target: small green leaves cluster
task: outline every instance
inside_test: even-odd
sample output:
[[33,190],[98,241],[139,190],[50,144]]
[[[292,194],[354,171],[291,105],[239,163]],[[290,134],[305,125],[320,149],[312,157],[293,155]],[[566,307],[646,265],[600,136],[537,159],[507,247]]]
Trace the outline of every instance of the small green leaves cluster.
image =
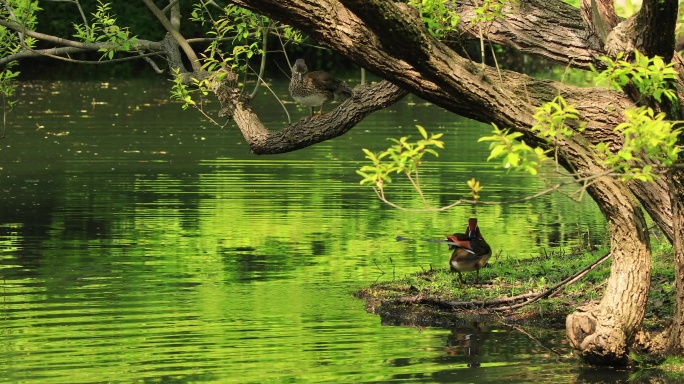
[[[201,101],[203,97],[208,95],[213,85],[219,83],[227,73],[226,71],[216,71],[201,80],[194,78],[191,79],[193,87],[186,86],[185,74],[180,72],[180,68],[172,68],[173,79],[172,80],[174,84],[171,88],[171,99],[183,102],[182,107],[185,111],[189,106],[194,108],[215,125],[220,126],[216,121],[203,110]],[[199,103],[193,99],[193,94],[201,94]]]
[[[28,30],[34,30],[37,25],[37,14],[41,9],[38,5],[38,1],[28,0],[9,0],[4,2],[4,6],[0,7],[0,17],[5,20],[10,20],[24,26]],[[0,73],[0,96],[2,99],[2,104],[3,130],[2,137],[4,137],[4,130],[7,115],[11,112],[16,102],[13,98],[17,87],[16,80],[21,72],[13,71],[12,68],[17,65],[17,61],[11,61],[5,65]],[[0,57],[4,57],[10,55],[18,53],[23,50],[35,48],[36,43],[35,39],[24,34],[20,35],[4,27],[0,27]]]
[[392,182],[390,175],[392,173],[403,173],[411,179],[416,174],[419,166],[424,155],[428,153],[438,157],[438,153],[433,148],[443,148],[444,144],[440,139],[443,134],[433,134],[428,136],[427,132],[423,127],[418,125],[417,127],[422,137],[420,140],[413,142],[409,141],[410,136],[403,137],[399,139],[390,139],[394,144],[384,151],[379,153],[374,153],[369,150],[364,148],[365,158],[371,161],[373,165],[365,165],[360,169],[356,171],[362,178],[360,185],[372,185],[382,190],[384,185]]
[[116,19],[110,14],[111,8],[111,3],[104,3],[98,0],[98,4],[90,25],[80,24],[73,24],[76,31],[74,37],[78,38],[87,43],[103,42],[108,43],[106,47],[102,48],[98,51],[103,52],[103,56],[111,60],[117,51],[129,51],[133,49],[137,46],[138,42],[136,37],[131,35],[127,27],[121,27],[116,24]]
[[183,78],[183,74],[181,73],[179,68],[172,68],[173,82],[174,83],[171,89],[171,98],[183,102],[182,108],[186,109],[190,106],[196,107],[198,103],[193,100],[192,95],[194,93],[198,93],[202,96],[206,96],[210,93],[211,84],[214,82],[220,82],[223,77],[227,73],[220,71],[214,72],[209,76],[201,80],[193,78],[190,80],[194,83],[192,89],[186,85]]
[[[574,135],[574,130],[566,124],[566,120],[579,120],[579,113],[572,105],[568,105],[562,96],[557,96],[550,102],[545,103],[539,107],[535,108],[535,113],[532,117],[538,122],[532,128],[533,131],[539,132],[540,136],[544,138],[549,142],[554,142],[563,137],[570,138]],[[579,124],[578,131],[584,130],[584,124]]]
[[[9,0],[11,1],[3,2],[4,6],[0,7],[0,17],[4,20],[9,20],[13,21],[29,30],[34,30],[37,24],[37,15],[38,11],[42,10],[38,5],[38,1],[26,0]],[[35,47],[36,40],[24,34],[21,38],[19,34],[8,29],[0,26],[0,53],[4,56],[18,53],[20,51],[27,48],[31,49]]]
[[19,71],[13,71],[7,68],[0,73],[0,95],[3,99],[4,111],[3,115],[5,115],[11,111],[17,100],[12,100],[17,86],[15,82],[20,73]]
[[[557,163],[558,160],[559,141],[564,138],[571,138],[575,132],[571,127],[566,124],[566,121],[571,120],[579,121],[579,113],[572,105],[568,105],[562,96],[559,95],[550,102],[545,103],[535,109],[535,113],[532,117],[538,122],[532,128],[533,131],[539,132],[539,136],[544,139],[554,147],[554,156]],[[584,131],[584,123],[577,123],[577,131]]]
[[[663,95],[671,101],[676,100],[676,92],[673,84],[677,76],[677,72],[673,67],[673,63],[666,64],[661,57],[657,56],[650,58],[641,54],[640,52],[635,51],[634,63],[623,60],[624,53],[619,53],[615,60],[604,56],[599,58],[607,65],[607,69],[599,73],[597,77],[597,83],[604,82],[615,89],[619,90],[631,82],[639,91],[644,96],[653,98],[660,103]],[[596,72],[595,67],[591,69]]]
[[646,162],[653,161],[665,167],[674,164],[683,148],[677,145],[677,136],[682,133],[682,129],[673,129],[673,124],[665,120],[665,113],[655,114],[651,108],[640,107],[638,108],[625,110],[626,121],[616,127],[615,131],[620,132],[624,138],[624,142],[621,148],[616,152],[611,151],[607,143],[601,142],[594,147],[600,153],[606,164],[616,171],[622,173],[621,180],[637,179],[643,181],[653,181],[656,175],[653,171],[653,166]]
[[285,25],[287,26],[283,26],[282,31],[283,36],[286,40],[291,41],[295,43],[299,43],[303,40],[303,36],[301,32],[298,30],[290,26]]
[[491,136],[481,137],[477,142],[482,142],[486,141],[490,142],[489,148],[491,152],[487,160],[497,159],[501,158],[503,168],[510,170],[520,170],[528,172],[533,175],[538,174],[538,169],[542,162],[547,161],[546,151],[539,147],[533,149],[520,139],[523,134],[519,132],[512,132],[508,129],[501,130],[493,123],[494,129]]
[[179,68],[172,68],[173,82],[174,83],[171,89],[171,99],[176,100],[183,102],[182,107],[184,110],[191,106],[196,106],[196,102],[192,99],[192,93],[197,91],[196,90],[192,90],[184,84],[183,80],[182,75]]
[[479,180],[478,182],[475,178],[471,178],[467,183],[468,186],[471,190],[470,194],[472,195],[474,200],[477,201],[479,200],[479,193],[484,187],[480,185]]
[[[194,5],[190,20],[199,22],[203,25],[209,25],[212,29],[206,33],[214,38],[204,52],[203,70],[213,71],[229,63],[232,70],[246,71],[248,60],[256,54],[263,54],[259,41],[270,22],[268,18],[234,5],[229,5],[222,9],[224,13],[221,18],[214,18],[207,7],[207,3],[203,1]],[[231,47],[224,50],[225,41],[231,41]]]
[[482,5],[473,9],[476,15],[477,16],[471,19],[471,24],[475,24],[484,23],[490,22],[496,19],[501,19],[505,17],[504,7],[508,4],[515,5],[519,4],[517,0],[484,0]]
[[453,9],[453,5],[448,2],[440,0],[409,0],[408,5],[412,6],[420,11],[421,17],[431,35],[438,39],[444,38],[450,32],[455,30],[460,18],[457,12]]
[[[677,145],[677,136],[682,133],[682,129],[674,129],[673,123],[667,121],[664,113],[655,113],[653,109],[644,106],[625,110],[626,121],[615,128],[623,137],[623,145],[615,153],[607,143],[598,143],[595,148],[606,164],[621,175],[621,180],[631,180],[652,181],[659,175],[653,168],[674,165],[683,147]],[[663,95],[670,101],[676,101],[677,97],[674,84],[678,75],[672,63],[667,64],[658,56],[650,58],[635,50],[634,63],[623,60],[624,54],[618,54],[615,60],[604,57],[600,58],[609,67],[598,75],[597,83],[605,82],[615,89],[620,89],[631,82],[636,87],[643,97],[651,97],[658,102],[663,102]]]

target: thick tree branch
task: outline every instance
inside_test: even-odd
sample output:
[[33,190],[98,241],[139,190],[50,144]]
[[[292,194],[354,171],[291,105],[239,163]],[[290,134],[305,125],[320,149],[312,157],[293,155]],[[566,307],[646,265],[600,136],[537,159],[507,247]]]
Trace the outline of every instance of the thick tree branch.
[[[419,40],[400,41],[400,30],[405,27],[414,30],[421,28],[420,22],[388,1],[380,2],[382,7],[374,7],[378,1],[353,1],[369,23],[352,13],[339,2],[334,0],[308,1],[282,0],[232,0],[233,3],[277,19],[287,14],[286,22],[295,25],[324,45],[330,47],[368,69],[423,98],[457,114],[487,123],[493,122],[503,127],[530,127],[534,124],[531,118],[533,107],[549,101],[560,93],[571,103],[576,105],[589,123],[587,133],[596,135],[596,140],[606,139],[601,135],[606,127],[621,122],[623,118],[617,111],[633,104],[625,95],[605,89],[581,89],[508,71],[502,71],[503,83],[494,69],[486,68],[482,73],[479,67],[459,56],[449,48],[422,32]],[[386,20],[381,13],[391,6],[392,18]],[[615,109],[608,110],[601,105],[612,105]],[[421,46],[422,42],[430,47]]]
[[[562,1],[524,0],[516,6],[505,8],[505,18],[493,20],[485,38],[495,43],[514,48],[520,52],[533,55],[574,67],[588,69],[590,64],[597,66],[596,58],[602,54],[600,41],[587,27],[580,15],[578,10]],[[479,39],[478,33],[471,27],[471,22],[476,15],[474,2],[468,0],[460,0],[455,2],[458,12],[461,17],[458,26],[459,30],[467,39]]]
[[223,108],[219,115],[223,117],[231,117],[237,124],[253,153],[258,154],[272,154],[289,152],[329,140],[342,135],[350,130],[371,113],[387,107],[403,98],[408,93],[386,81],[384,81],[369,87],[359,86],[354,89],[354,95],[339,107],[327,114],[310,118],[304,118],[298,122],[279,130],[270,130],[263,125],[248,104],[249,100],[240,94],[240,90],[234,87],[236,74],[227,74],[225,79],[218,85],[215,92]]

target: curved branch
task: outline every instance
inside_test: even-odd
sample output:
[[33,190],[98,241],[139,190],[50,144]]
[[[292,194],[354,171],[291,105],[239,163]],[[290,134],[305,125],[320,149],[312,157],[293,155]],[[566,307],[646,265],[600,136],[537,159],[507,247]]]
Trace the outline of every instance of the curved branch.
[[[0,25],[17,32],[23,33],[28,36],[44,41],[68,47],[76,48],[89,51],[97,51],[101,49],[114,49],[118,47],[110,43],[85,43],[66,39],[30,30],[25,30],[23,26],[0,19]],[[128,52],[134,52],[138,50],[153,51],[161,51],[161,43],[152,41],[137,39],[138,44],[134,50]]]
[[262,49],[261,62],[258,75],[257,76],[257,80],[254,88],[252,92],[248,98],[252,99],[256,96],[262,81],[263,76],[265,71],[267,54],[267,44],[270,25],[266,27],[262,33]]
[[[424,99],[459,115],[487,123],[493,122],[502,127],[530,127],[535,124],[531,118],[534,107],[552,99],[560,93],[569,103],[576,105],[584,119],[588,121],[586,135],[601,134],[624,119],[618,111],[634,104],[624,95],[608,89],[571,87],[557,82],[538,79],[510,71],[501,71],[501,79],[495,69],[486,68],[484,72],[440,42],[429,37],[420,20],[388,1],[323,0],[314,3],[291,0],[232,0],[233,3],[274,18],[288,17],[285,22],[295,25],[320,43],[346,56],[361,66],[381,73],[383,77]],[[404,39],[398,31],[405,28],[415,31],[420,35],[420,39]],[[525,138],[534,140],[534,135],[528,131]],[[356,8],[360,16],[351,12]],[[393,16],[385,18],[385,11]],[[614,107],[607,111],[606,104]]]
[[170,1],[170,3],[164,7],[161,11],[164,14],[169,13],[170,10],[174,7],[179,4],[180,0],[172,0],[174,1]]
[[357,86],[353,91],[354,95],[333,111],[327,114],[310,118],[305,118],[296,123],[279,130],[270,130],[263,125],[248,104],[248,100],[234,85],[237,75],[232,73],[227,73],[225,79],[216,87],[215,92],[223,108],[219,114],[223,117],[232,117],[237,124],[253,153],[258,154],[272,154],[290,152],[340,136],[349,131],[368,115],[373,112],[385,108],[403,98],[408,93],[385,80],[370,87]]
[[135,56],[111,59],[108,59],[104,61],[100,60],[81,60],[69,58],[51,54],[46,52],[39,54],[39,56],[43,56],[53,58],[53,59],[72,63],[94,65],[99,65],[115,63],[128,61],[140,59],[147,59],[151,56],[157,55],[157,53],[139,53]]
[[62,47],[60,48],[54,48],[38,50],[27,50],[0,58],[0,65],[4,65],[12,61],[38,57],[49,56],[59,56],[66,55],[74,53],[80,53],[92,51],[90,50],[72,47]]
[[194,51],[183,36],[173,25],[157,6],[150,0],[142,0],[145,4],[179,45],[190,61],[194,72],[198,72],[201,71],[201,66],[198,58]]

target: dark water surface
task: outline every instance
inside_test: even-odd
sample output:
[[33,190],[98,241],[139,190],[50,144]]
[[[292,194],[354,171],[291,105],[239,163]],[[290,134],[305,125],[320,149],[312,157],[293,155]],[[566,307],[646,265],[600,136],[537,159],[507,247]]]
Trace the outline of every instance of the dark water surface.
[[[438,244],[394,242],[396,235],[436,238],[464,228],[467,218],[477,214],[483,233],[500,257],[487,274],[496,276],[496,263],[511,257],[530,257],[544,250],[572,249],[589,234],[593,243],[602,242],[605,222],[589,198],[578,205],[559,195],[506,206],[459,206],[446,213],[413,213],[391,209],[377,200],[370,189],[360,186],[355,171],[364,163],[363,147],[378,151],[389,145],[385,138],[417,134],[415,123],[433,132],[445,132],[446,149],[438,159],[426,159],[423,179],[429,200],[437,206],[468,195],[466,180],[475,177],[484,184],[483,200],[505,200],[532,194],[544,186],[536,177],[503,173],[487,162],[487,145],[475,141],[491,129],[457,117],[410,97],[391,108],[374,114],[344,137],[294,153],[263,157],[253,156],[234,126],[216,127],[196,112],[169,101],[168,82],[162,80],[121,83],[25,83],[19,91],[20,103],[10,116],[6,139],[0,140],[0,366],[0,378],[5,382],[46,383],[138,382],[503,382],[583,382],[587,374],[570,354],[563,331],[511,328],[489,324],[468,324],[452,329],[383,326],[379,317],[366,313],[362,302],[351,295],[357,289],[430,267],[446,267],[449,251]],[[281,127],[286,115],[266,95],[255,102],[270,127]],[[420,199],[402,188],[389,188],[389,196],[400,204],[420,208]],[[306,109],[286,105],[295,119],[306,115]],[[216,102],[206,105],[215,116]],[[278,89],[287,100],[282,83]]]

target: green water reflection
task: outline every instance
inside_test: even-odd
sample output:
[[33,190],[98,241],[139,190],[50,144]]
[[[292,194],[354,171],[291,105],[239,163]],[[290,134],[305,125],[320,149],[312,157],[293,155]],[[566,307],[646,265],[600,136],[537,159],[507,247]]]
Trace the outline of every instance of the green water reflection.
[[[433,131],[445,131],[446,152],[425,164],[426,193],[431,202],[444,204],[469,194],[465,181],[474,176],[484,184],[483,199],[502,200],[526,196],[542,186],[537,178],[518,174],[503,175],[486,162],[487,146],[474,144],[488,129],[411,98],[371,117],[345,136],[295,153],[266,157],[254,157],[234,127],[215,127],[199,115],[169,102],[166,81],[119,83],[24,83],[6,138],[0,141],[0,271],[2,283],[0,338],[0,377],[7,382],[278,382],[282,381],[339,382],[435,381],[488,382],[573,381],[580,373],[575,359],[571,358],[562,331],[534,331],[534,338],[515,329],[490,325],[424,329],[384,326],[378,317],[365,313],[362,302],[352,296],[355,289],[431,266],[445,267],[449,251],[432,243],[396,243],[395,236],[440,237],[463,227],[468,216],[477,215],[486,238],[502,256],[482,276],[496,277],[496,263],[511,257],[532,257],[543,249],[573,248],[580,233],[590,233],[594,243],[602,241],[605,223],[591,200],[578,205],[557,194],[521,204],[473,208],[465,205],[446,213],[410,213],[394,210],[377,201],[354,172],[364,160],[360,147],[382,150],[386,137],[414,134],[417,122]],[[256,103],[271,125],[280,126],[286,117],[270,101]],[[403,205],[419,207],[418,197],[390,188],[390,196]],[[290,113],[299,118],[307,112],[289,103]],[[286,84],[276,85],[285,99]]]

